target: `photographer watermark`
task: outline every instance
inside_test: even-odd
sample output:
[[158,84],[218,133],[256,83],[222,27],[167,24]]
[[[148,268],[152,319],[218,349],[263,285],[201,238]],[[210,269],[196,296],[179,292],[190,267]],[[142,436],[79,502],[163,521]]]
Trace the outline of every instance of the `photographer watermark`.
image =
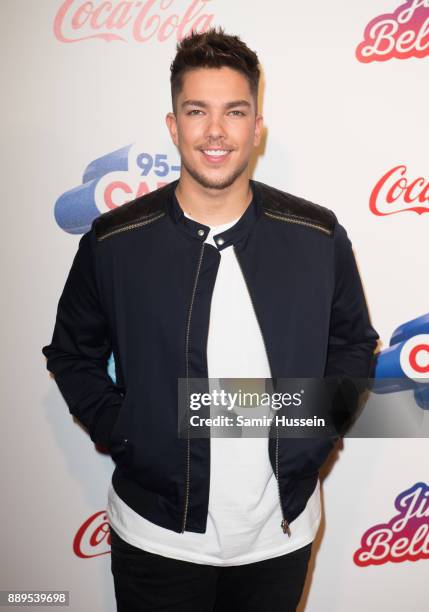
[[398,381],[391,379],[360,379],[342,376],[326,378],[279,378],[275,379],[233,378],[205,378],[178,379],[178,432],[180,438],[235,437],[287,437],[310,438],[366,437],[429,437],[429,401],[423,400],[429,389],[429,381],[419,379],[416,390],[402,389]]

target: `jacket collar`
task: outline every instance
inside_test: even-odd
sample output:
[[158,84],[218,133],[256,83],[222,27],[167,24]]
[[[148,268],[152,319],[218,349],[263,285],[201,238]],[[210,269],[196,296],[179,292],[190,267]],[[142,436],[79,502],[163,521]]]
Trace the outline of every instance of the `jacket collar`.
[[[250,185],[253,195],[252,199],[248,206],[236,223],[232,226],[224,231],[213,235],[214,241],[219,251],[232,245],[236,245],[246,239],[255,222],[261,214],[262,208],[259,193],[255,186],[254,182],[250,179]],[[204,242],[210,230],[209,226],[200,223],[192,219],[186,217],[176,197],[175,190],[179,180],[172,182],[170,193],[167,204],[167,208],[170,215],[180,231],[199,242]]]

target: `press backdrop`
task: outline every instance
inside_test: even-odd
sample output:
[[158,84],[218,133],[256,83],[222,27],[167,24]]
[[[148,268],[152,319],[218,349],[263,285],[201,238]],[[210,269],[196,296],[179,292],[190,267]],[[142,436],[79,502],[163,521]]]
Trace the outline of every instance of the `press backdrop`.
[[[392,400],[413,392],[413,376],[429,376],[429,313],[427,271],[429,216],[427,102],[429,98],[429,1],[419,0],[399,4],[398,0],[249,2],[245,0],[154,0],[139,2],[60,0],[1,0],[0,9],[2,28],[2,194],[3,338],[1,435],[1,562],[0,589],[69,589],[71,610],[115,611],[105,513],[108,485],[114,466],[111,458],[98,452],[83,429],[74,421],[46,368],[41,348],[51,340],[57,304],[79,240],[95,216],[179,176],[179,157],[167,134],[163,117],[170,110],[169,67],[178,37],[215,24],[241,36],[259,55],[264,71],[261,99],[266,126],[265,142],[255,161],[254,178],[332,208],[351,237],[374,325],[381,337],[383,374],[403,377],[403,388],[392,394]],[[314,548],[301,609],[310,612],[426,611],[429,562],[429,468],[428,439],[347,439],[322,474],[324,519]],[[423,419],[429,412],[416,402],[416,413]]]

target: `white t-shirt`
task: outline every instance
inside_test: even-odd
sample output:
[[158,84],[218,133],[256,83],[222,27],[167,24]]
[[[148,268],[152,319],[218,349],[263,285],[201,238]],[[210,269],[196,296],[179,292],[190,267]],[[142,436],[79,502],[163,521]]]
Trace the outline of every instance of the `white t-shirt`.
[[[291,537],[283,533],[281,526],[282,517],[277,482],[270,463],[268,451],[268,437],[252,438],[211,437],[210,484],[207,526],[205,534],[191,532],[177,533],[154,524],[133,511],[117,494],[111,483],[108,493],[107,517],[110,524],[122,539],[137,547],[159,555],[196,563],[220,566],[242,565],[282,555],[302,547],[313,541],[321,520],[320,487],[319,481],[304,510],[290,525]],[[207,350],[208,378],[270,378],[271,374],[262,337],[250,297],[232,245],[220,251],[221,257],[211,303]],[[216,247],[213,237],[236,224],[236,220],[211,228],[205,240]]]

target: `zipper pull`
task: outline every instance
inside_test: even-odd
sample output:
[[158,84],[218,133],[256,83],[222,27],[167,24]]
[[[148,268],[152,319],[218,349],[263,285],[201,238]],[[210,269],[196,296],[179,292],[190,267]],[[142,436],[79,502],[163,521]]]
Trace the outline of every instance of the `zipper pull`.
[[291,532],[287,521],[285,520],[287,519],[283,519],[281,523],[281,525],[283,532],[284,533],[286,534],[287,533],[290,538],[291,536]]

